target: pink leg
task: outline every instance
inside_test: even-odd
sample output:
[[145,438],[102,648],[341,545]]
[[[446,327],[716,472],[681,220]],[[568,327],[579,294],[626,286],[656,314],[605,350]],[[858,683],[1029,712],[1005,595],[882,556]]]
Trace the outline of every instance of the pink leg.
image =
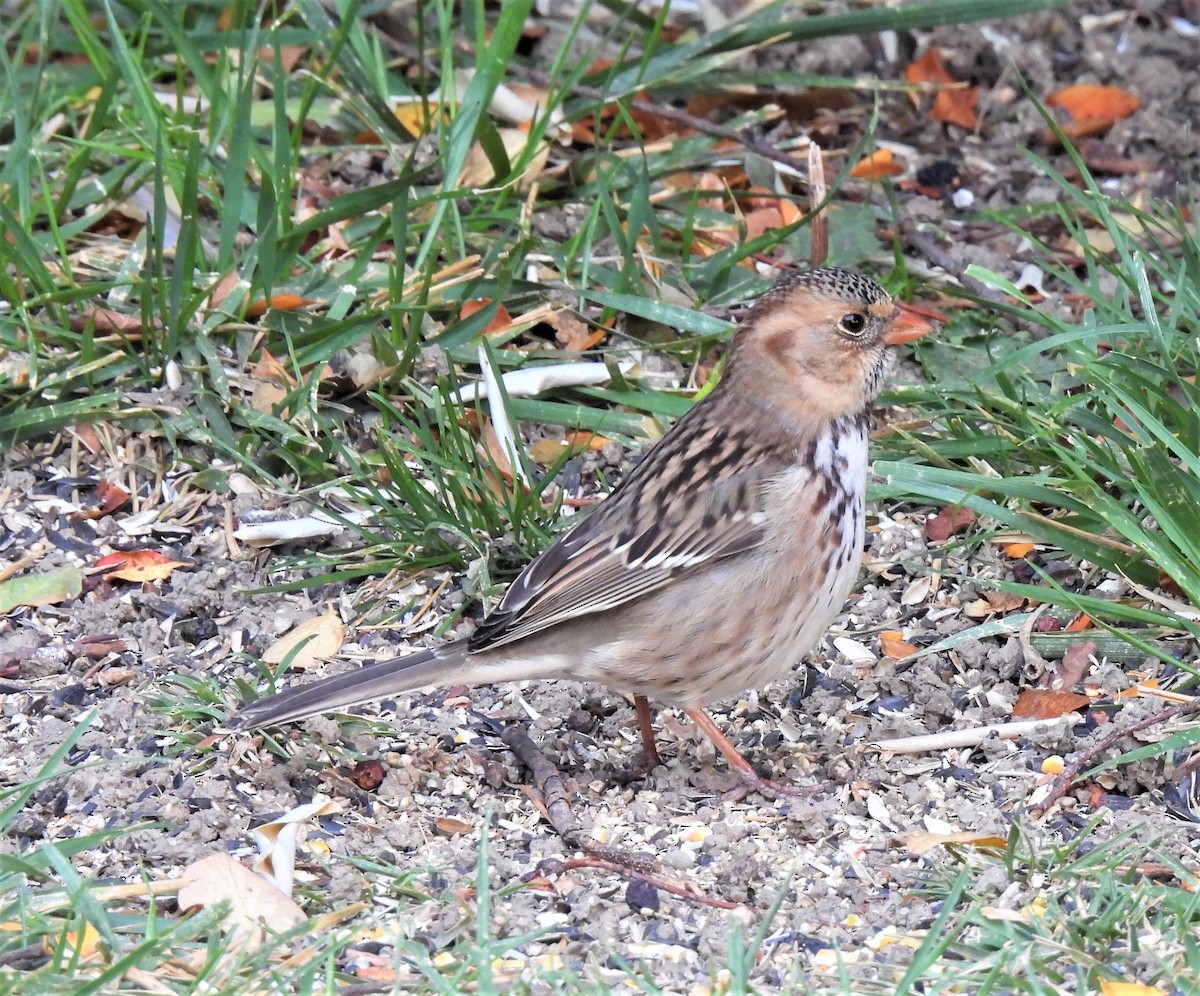
[[761,776],[739,752],[704,709],[698,708],[686,709],[686,714],[726,758],[734,771],[746,786],[771,799],[808,795],[820,791],[822,786],[795,786],[770,780]]

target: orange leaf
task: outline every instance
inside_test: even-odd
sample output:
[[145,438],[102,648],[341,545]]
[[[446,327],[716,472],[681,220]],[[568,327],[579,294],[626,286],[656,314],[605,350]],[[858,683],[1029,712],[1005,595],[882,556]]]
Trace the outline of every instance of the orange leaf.
[[1083,84],[1065,88],[1048,96],[1045,101],[1047,106],[1063,109],[1071,119],[1060,126],[1066,136],[1073,139],[1105,131],[1115,122],[1133,113],[1140,105],[1140,99],[1118,87]]
[[908,65],[904,71],[904,78],[907,83],[948,83],[955,82],[953,78],[945,68],[937,49],[931,47],[918,59]]
[[778,207],[783,220],[784,225],[790,225],[800,220],[803,216],[802,210],[790,200],[781,197],[778,201]]
[[245,314],[247,318],[261,317],[267,310],[294,311],[300,308],[317,302],[313,300],[290,294],[278,294],[269,298],[251,302],[247,307]]
[[773,231],[783,226],[784,222],[782,213],[775,204],[768,206],[758,207],[744,215],[747,239],[754,239],[768,232]]
[[67,517],[73,521],[84,519],[98,519],[110,514],[127,502],[130,497],[128,493],[116,483],[105,480],[100,480],[95,489],[95,494],[97,505],[91,510],[72,513]]
[[1113,697],[1117,699],[1130,698],[1137,698],[1158,688],[1158,681],[1155,679],[1148,679],[1116,693]]
[[[976,112],[979,92],[974,88],[957,87],[952,89],[939,89],[930,113],[934,120],[957,125],[969,130],[974,130],[978,123]],[[910,83],[952,84],[957,82],[946,69],[936,48],[930,48],[923,55],[908,66],[904,72],[905,80]]]
[[1015,559],[1023,559],[1036,549],[1035,544],[1030,542],[1014,542],[1002,546],[1002,548],[1006,556]]
[[[512,317],[502,302],[497,308],[495,316],[482,331],[482,335],[491,335],[507,329],[512,324]],[[477,298],[465,301],[461,306],[459,317],[464,320],[484,309],[492,303],[492,298]]]
[[978,101],[978,91],[974,88],[954,88],[940,91],[937,95],[930,113],[934,120],[956,125],[973,132],[978,125],[976,109]]
[[1020,694],[1012,710],[1012,717],[1037,720],[1046,720],[1060,717],[1076,711],[1089,704],[1092,700],[1086,695],[1064,691],[1045,689],[1027,689]]
[[887,176],[896,175],[904,172],[904,167],[895,161],[894,155],[890,149],[878,149],[869,156],[858,162],[850,171],[850,176],[861,179],[874,180]]
[[902,633],[898,631],[885,631],[880,634],[880,647],[884,656],[895,659],[906,657],[917,652],[918,648],[902,639]]
[[174,561],[154,551],[141,550],[115,553],[102,557],[96,562],[96,566],[104,571],[104,577],[111,579],[120,579],[136,583],[165,580],[175,568],[191,566],[190,563]]
[[1065,627],[1065,631],[1070,632],[1080,632],[1091,628],[1095,625],[1089,616],[1081,613],[1077,616]]

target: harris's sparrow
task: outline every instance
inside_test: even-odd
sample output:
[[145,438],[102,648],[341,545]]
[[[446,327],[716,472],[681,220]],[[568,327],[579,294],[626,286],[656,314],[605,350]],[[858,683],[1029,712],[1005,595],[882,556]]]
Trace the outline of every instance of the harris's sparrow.
[[868,413],[894,358],[895,348],[932,330],[925,318],[896,302],[872,279],[845,269],[824,267],[785,274],[761,297],[738,327],[721,383],[686,414],[609,496],[528,565],[470,637],[291,688],[253,703],[236,716],[233,725],[245,729],[283,723],[428,686],[469,685],[538,678],[597,682],[634,695],[647,758],[656,758],[647,697],[679,707],[710,737],[744,781],[771,796],[791,791],[760,776],[720,731],[703,706],[781,677],[810,651],[842,607],[860,572],[864,530]]

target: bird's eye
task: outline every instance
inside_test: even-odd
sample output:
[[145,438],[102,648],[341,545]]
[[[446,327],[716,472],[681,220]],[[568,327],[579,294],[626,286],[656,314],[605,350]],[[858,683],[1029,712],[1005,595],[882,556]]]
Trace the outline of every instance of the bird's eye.
[[866,326],[866,320],[864,316],[858,313],[850,313],[843,316],[839,321],[839,328],[844,332],[852,336],[856,336],[862,333]]

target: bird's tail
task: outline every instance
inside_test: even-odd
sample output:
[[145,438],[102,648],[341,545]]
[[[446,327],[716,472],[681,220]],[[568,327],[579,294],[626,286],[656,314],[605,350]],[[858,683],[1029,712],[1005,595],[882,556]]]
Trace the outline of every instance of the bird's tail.
[[252,729],[299,720],[428,686],[460,683],[471,684],[494,680],[505,680],[506,675],[481,677],[473,672],[481,669],[464,667],[467,652],[464,640],[444,646],[374,663],[317,681],[299,685],[255,701],[235,715],[229,724],[233,729]]

